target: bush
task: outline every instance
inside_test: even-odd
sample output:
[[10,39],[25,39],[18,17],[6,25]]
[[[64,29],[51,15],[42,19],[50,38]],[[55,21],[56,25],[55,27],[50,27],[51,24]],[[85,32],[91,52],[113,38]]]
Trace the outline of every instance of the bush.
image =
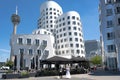
[[29,77],[29,73],[26,71],[22,71],[20,75],[20,78],[24,78]]
[[8,74],[9,73],[13,73],[13,71],[11,70],[7,70],[6,73]]

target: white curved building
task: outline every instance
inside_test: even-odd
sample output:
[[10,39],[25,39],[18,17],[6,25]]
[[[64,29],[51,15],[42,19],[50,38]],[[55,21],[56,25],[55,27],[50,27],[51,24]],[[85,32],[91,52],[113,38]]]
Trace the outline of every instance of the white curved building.
[[48,31],[52,32],[54,35],[55,29],[54,31],[55,28],[55,24],[56,26],[55,22],[56,18],[60,16],[63,12],[61,7],[59,6],[60,5],[53,1],[47,1],[41,5],[40,9],[40,13],[41,15],[38,21],[38,28],[42,28],[47,30]]
[[[72,56],[77,57],[85,57],[84,40],[83,41],[82,25],[80,19],[80,15],[75,11],[70,11],[64,14],[63,13],[62,9],[56,2],[52,1],[49,0],[42,4],[40,8],[40,16],[38,22],[38,29],[34,30],[31,34],[26,35],[26,34],[21,35],[19,34],[14,34],[12,35],[10,44],[11,46],[11,57],[14,56],[14,58],[15,68],[16,66],[18,70],[19,69],[26,67],[29,67],[29,69],[35,69],[35,68],[39,69],[40,67],[40,60],[46,59],[50,58],[54,56],[59,56],[67,58],[72,58]],[[16,31],[16,27],[15,29],[14,33]],[[17,21],[15,17],[15,21]]]
[[71,55],[77,57],[77,56],[84,57],[85,57],[84,50],[84,44],[83,39],[82,26],[80,21],[80,17],[78,13],[74,11],[70,11],[66,13],[61,15],[61,16],[57,18],[56,23],[56,35],[57,51],[57,55],[65,56],[66,57],[71,58]]

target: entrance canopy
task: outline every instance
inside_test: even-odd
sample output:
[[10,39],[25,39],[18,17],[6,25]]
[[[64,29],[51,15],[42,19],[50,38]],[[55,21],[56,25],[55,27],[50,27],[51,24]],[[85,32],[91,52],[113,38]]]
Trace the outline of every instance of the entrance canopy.
[[41,63],[45,63],[50,64],[48,63],[52,64],[53,62],[53,64],[58,63],[64,63],[62,64],[67,63],[73,63],[86,62],[87,60],[85,58],[81,57],[74,57],[70,58],[70,59],[58,56],[54,56],[45,60],[41,60]]

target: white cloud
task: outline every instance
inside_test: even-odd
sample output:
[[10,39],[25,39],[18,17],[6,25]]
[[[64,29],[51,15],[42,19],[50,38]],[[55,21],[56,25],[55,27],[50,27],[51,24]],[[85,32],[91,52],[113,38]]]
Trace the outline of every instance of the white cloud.
[[4,49],[0,49],[0,52],[9,53],[10,53],[10,50]]

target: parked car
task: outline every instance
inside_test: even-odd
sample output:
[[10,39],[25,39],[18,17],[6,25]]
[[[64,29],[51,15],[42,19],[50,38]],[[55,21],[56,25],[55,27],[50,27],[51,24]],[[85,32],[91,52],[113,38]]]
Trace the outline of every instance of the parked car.
[[11,68],[7,66],[2,66],[0,69],[1,70],[9,70]]

